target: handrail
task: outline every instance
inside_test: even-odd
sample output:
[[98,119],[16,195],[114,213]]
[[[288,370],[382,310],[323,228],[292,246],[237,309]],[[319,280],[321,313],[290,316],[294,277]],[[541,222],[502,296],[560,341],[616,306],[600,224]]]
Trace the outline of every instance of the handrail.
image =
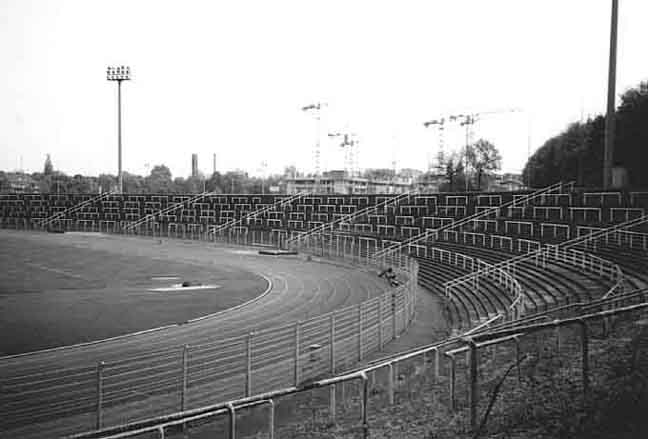
[[233,227],[237,224],[241,223],[246,220],[276,209],[282,207],[286,204],[293,203],[301,198],[307,194],[303,192],[298,193],[286,198],[284,198],[276,202],[269,206],[262,208],[250,213],[244,217],[232,220],[227,222],[227,223],[215,226],[212,226],[208,232],[208,234],[216,234],[228,228]]
[[624,229],[638,225],[648,221],[648,215],[612,226],[595,233],[589,234],[574,238],[570,240],[546,247],[521,255],[510,258],[493,265],[492,267],[468,274],[455,279],[456,280],[472,279],[474,277],[486,273],[495,268],[505,267],[539,257],[554,248],[565,249],[575,246],[597,239]]
[[427,230],[420,234],[381,250],[374,254],[374,258],[378,259],[387,257],[392,254],[399,251],[408,246],[427,239],[432,235],[438,237],[441,232],[459,227],[475,220],[498,212],[502,209],[510,206],[514,207],[518,204],[525,203],[536,198],[536,197],[550,193],[557,189],[562,189],[563,185],[568,186],[573,184],[573,182],[565,183],[559,182],[534,192],[526,195],[520,199],[513,198],[513,200],[498,206],[494,206],[469,216],[432,230]]
[[400,202],[402,199],[411,197],[419,193],[417,190],[413,190],[401,194],[377,204],[343,216],[333,221],[321,225],[290,238],[286,242],[286,246],[296,242],[298,244],[301,240],[330,228],[332,232],[334,225],[342,223],[349,222],[360,216],[365,215],[372,211]]
[[619,308],[564,318],[542,323],[531,324],[524,326],[517,326],[513,328],[452,337],[437,343],[416,349],[396,357],[388,358],[355,371],[343,373],[333,377],[319,380],[300,387],[293,386],[244,398],[162,416],[109,428],[68,436],[67,439],[87,439],[110,438],[114,439],[127,437],[137,434],[159,431],[162,425],[177,425],[203,415],[224,413],[224,410],[274,399],[287,395],[311,390],[353,380],[366,380],[367,374],[396,363],[432,352],[457,343],[465,344],[469,340],[477,344],[492,342],[496,340],[507,341],[510,337],[523,335],[545,329],[557,328],[577,324],[582,324],[589,320],[599,319],[641,310],[648,309],[648,301],[642,303]]
[[84,207],[89,204],[97,202],[104,198],[118,193],[115,189],[114,191],[106,192],[98,195],[92,198],[70,207],[60,212],[54,214],[47,218],[46,218],[39,223],[39,227],[43,227],[59,219],[59,217],[72,213]]
[[216,195],[216,192],[203,192],[185,200],[171,205],[154,213],[146,215],[145,217],[138,220],[123,227],[123,231],[129,231],[135,228],[156,218],[157,216],[162,215],[175,210],[181,207],[186,203],[190,205],[205,197],[209,195]]

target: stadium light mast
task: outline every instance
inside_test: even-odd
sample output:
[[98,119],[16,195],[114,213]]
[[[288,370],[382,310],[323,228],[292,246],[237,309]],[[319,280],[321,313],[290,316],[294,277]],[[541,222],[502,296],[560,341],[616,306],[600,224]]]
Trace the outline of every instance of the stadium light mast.
[[612,183],[612,170],[614,151],[614,141],[616,124],[615,115],[615,89],[616,81],[617,47],[618,9],[618,0],[612,0],[609,61],[608,84],[607,109],[605,129],[604,159],[603,180],[604,189],[608,189]]
[[118,101],[117,105],[118,109],[118,173],[118,187],[119,193],[123,193],[122,155],[122,144],[121,121],[121,81],[130,80],[131,78],[130,66],[109,66],[107,69],[107,81],[116,81],[118,86]]

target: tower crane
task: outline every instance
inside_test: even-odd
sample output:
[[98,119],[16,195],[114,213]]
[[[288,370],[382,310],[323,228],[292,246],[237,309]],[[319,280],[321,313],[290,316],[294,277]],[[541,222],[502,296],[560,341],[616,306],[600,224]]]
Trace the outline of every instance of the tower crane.
[[337,132],[333,133],[329,133],[327,137],[334,138],[342,137],[342,142],[338,145],[344,149],[344,164],[347,172],[350,177],[354,177],[356,173],[357,163],[357,149],[359,142],[355,133],[348,133]]
[[321,170],[320,166],[321,158],[320,130],[321,118],[321,111],[323,107],[327,106],[327,104],[322,102],[317,102],[305,106],[301,108],[302,111],[313,114],[316,120],[316,140],[313,151],[313,160],[315,179],[315,192],[319,192],[319,186],[321,174]]

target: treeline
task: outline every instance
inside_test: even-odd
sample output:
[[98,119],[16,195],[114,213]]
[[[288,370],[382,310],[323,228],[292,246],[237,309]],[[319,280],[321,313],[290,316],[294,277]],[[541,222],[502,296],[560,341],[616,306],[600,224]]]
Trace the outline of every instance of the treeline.
[[[524,180],[534,187],[543,187],[559,181],[576,181],[578,186],[603,187],[603,169],[605,122],[604,116],[599,115],[584,122],[571,124],[565,131],[549,139],[530,158],[523,171]],[[628,184],[633,187],[648,187],[648,173],[645,169],[648,159],[648,82],[642,82],[639,86],[626,91],[621,97],[621,102],[615,113],[616,120],[615,147],[613,162],[614,166],[625,168],[628,178]]]
[[[132,194],[163,193],[199,193],[205,191],[219,193],[267,193],[280,188],[282,176],[276,175],[265,178],[253,177],[242,171],[232,171],[221,174],[217,172],[208,177],[173,177],[168,167],[164,165],[158,165],[153,168],[148,176],[143,176],[124,172],[123,177],[124,192]],[[103,174],[98,176],[68,175],[58,171],[54,171],[49,160],[45,164],[44,172],[37,172],[29,174],[0,171],[0,192],[6,193],[11,192],[69,193],[82,194],[108,192],[116,189],[118,185],[117,175]]]

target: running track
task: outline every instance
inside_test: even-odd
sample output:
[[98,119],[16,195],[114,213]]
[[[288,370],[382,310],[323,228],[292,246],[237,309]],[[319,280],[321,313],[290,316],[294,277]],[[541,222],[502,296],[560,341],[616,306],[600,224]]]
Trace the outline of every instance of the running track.
[[[118,374],[110,389],[113,395],[128,396],[129,390],[158,383],[158,391],[111,406],[107,400],[103,426],[177,410],[177,391],[178,359],[185,344],[193,346],[215,344],[256,331],[282,326],[290,334],[289,323],[310,318],[378,296],[386,291],[387,285],[373,273],[352,267],[324,262],[305,261],[303,257],[268,257],[234,248],[217,247],[208,243],[168,240],[161,247],[149,239],[113,237],[122,241],[121,251],[132,250],[156,258],[171,258],[185,262],[212,260],[214,264],[233,265],[265,276],[271,283],[269,291],[262,298],[237,309],[227,310],[213,317],[160,330],[98,343],[35,353],[13,358],[0,358],[0,414],[3,420],[0,430],[0,437],[55,437],[69,433],[90,430],[94,424],[94,413],[88,411],[96,398],[96,365],[99,360],[118,368],[125,358],[141,358],[142,366],[138,371]],[[221,369],[217,379],[212,373],[219,368],[206,363],[200,375],[207,378],[197,379],[189,395],[187,408],[227,400],[227,388],[215,386],[216,382],[229,381],[230,388],[239,386],[243,376],[233,370]],[[269,359],[266,363],[261,362],[254,367],[268,369],[272,374],[284,375],[290,369],[289,358]],[[232,350],[241,341],[231,341]],[[75,372],[74,378],[65,378]]]

